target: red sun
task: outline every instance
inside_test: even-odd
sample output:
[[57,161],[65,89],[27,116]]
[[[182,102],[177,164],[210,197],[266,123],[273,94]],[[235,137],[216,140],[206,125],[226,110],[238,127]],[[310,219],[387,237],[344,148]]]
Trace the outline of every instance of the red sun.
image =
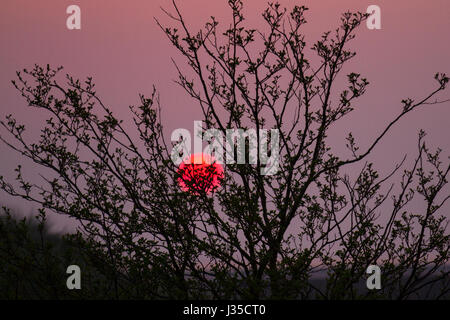
[[205,154],[193,154],[181,163],[178,169],[178,173],[180,176],[178,179],[178,183],[183,191],[189,191],[195,194],[199,194],[203,192],[209,193],[218,189],[223,178],[223,168],[219,163],[215,162],[215,159],[209,155]]

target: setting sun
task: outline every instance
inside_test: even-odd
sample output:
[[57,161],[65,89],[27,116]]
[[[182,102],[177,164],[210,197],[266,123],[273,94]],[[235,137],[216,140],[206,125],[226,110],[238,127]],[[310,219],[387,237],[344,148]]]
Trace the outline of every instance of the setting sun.
[[189,191],[198,194],[202,192],[210,193],[218,189],[222,178],[223,178],[223,166],[216,162],[214,158],[206,154],[201,154],[193,154],[180,164],[178,171],[179,175],[178,182],[183,191]]

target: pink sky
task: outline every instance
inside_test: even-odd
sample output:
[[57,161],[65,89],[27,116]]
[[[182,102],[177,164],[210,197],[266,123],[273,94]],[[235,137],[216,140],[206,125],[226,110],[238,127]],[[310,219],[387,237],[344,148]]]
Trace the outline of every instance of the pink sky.
[[[32,133],[37,134],[44,115],[29,110],[11,84],[17,70],[39,64],[63,65],[66,72],[78,77],[94,76],[98,93],[120,118],[129,119],[128,105],[138,103],[138,93],[150,94],[154,83],[160,92],[163,109],[163,119],[167,132],[180,127],[192,130],[193,120],[201,119],[199,109],[172,80],[177,76],[170,59],[172,57],[182,64],[182,60],[173,49],[152,18],[157,16],[164,23],[170,23],[160,10],[160,6],[170,9],[170,0],[38,0],[2,0],[0,15],[0,97],[0,118],[11,113],[24,122]],[[309,7],[307,37],[311,44],[325,31],[337,27],[340,13],[348,10],[363,11],[371,4],[380,5],[382,15],[382,30],[369,30],[362,26],[357,39],[351,44],[358,54],[348,65],[343,74],[354,71],[366,77],[371,83],[357,110],[334,130],[329,141],[339,149],[345,144],[343,139],[351,128],[363,148],[400,109],[400,100],[406,97],[419,98],[434,88],[433,74],[439,71],[450,74],[450,2],[446,0],[371,0],[319,0],[299,1],[286,0],[278,2],[288,7],[303,4]],[[416,150],[417,132],[420,127],[428,132],[427,141],[433,146],[440,146],[444,151],[444,157],[450,153],[449,125],[450,103],[425,108],[409,115],[393,129],[383,144],[376,149],[373,158],[382,172],[386,172],[407,153],[413,156]],[[195,28],[213,14],[220,22],[230,17],[224,0],[184,0],[180,6],[188,22]],[[16,163],[28,163],[0,144],[0,174],[10,178]],[[73,4],[80,5],[82,14],[82,30],[69,31],[66,27],[66,8]],[[249,23],[262,26],[261,14],[267,2],[258,0],[246,0],[245,4]],[[0,192],[0,198],[13,207],[29,208],[22,200],[10,198]],[[444,99],[450,98],[450,90],[440,96]]]

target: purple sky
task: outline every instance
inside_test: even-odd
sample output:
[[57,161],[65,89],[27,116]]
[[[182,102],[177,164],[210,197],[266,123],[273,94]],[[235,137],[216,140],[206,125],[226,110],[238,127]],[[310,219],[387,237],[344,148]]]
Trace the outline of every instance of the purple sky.
[[[66,72],[81,78],[93,75],[97,88],[97,92],[121,119],[129,119],[128,105],[138,103],[138,93],[150,95],[152,84],[156,85],[161,95],[164,125],[168,133],[180,127],[192,130],[193,120],[201,119],[199,107],[172,81],[177,75],[170,59],[172,57],[182,65],[182,61],[152,18],[157,16],[164,23],[170,23],[158,8],[170,8],[170,0],[94,0],[2,0],[0,15],[0,118],[11,113],[26,124],[32,136],[39,133],[45,114],[30,111],[10,83],[16,71],[37,64],[64,65]],[[304,4],[311,8],[308,12],[307,41],[312,45],[324,31],[337,27],[340,13],[348,10],[363,11],[371,4],[380,5],[382,15],[382,30],[368,30],[364,25],[351,46],[358,54],[347,66],[342,75],[351,72],[361,73],[371,83],[365,96],[359,100],[358,107],[351,115],[334,128],[329,142],[338,149],[344,145],[344,138],[351,129],[363,149],[400,110],[400,100],[407,97],[421,98],[436,86],[432,76],[438,71],[450,74],[450,2],[446,0],[371,0],[345,0],[297,1],[278,1],[283,5]],[[429,145],[442,147],[444,160],[450,151],[449,127],[450,103],[425,107],[407,116],[390,133],[371,158],[382,172],[386,172],[407,153],[412,156],[416,153],[417,133],[420,127],[428,132],[427,140]],[[180,6],[188,22],[195,28],[213,14],[219,21],[230,18],[225,1],[184,0]],[[34,178],[36,171],[22,158],[0,145],[0,174],[10,178],[14,167],[19,163],[30,170],[24,171]],[[262,25],[261,14],[267,2],[258,0],[246,0],[245,4],[249,22],[257,27]],[[66,27],[66,8],[73,4],[80,5],[82,14],[82,29],[70,31]],[[0,193],[0,200],[11,206],[30,211],[30,205]],[[450,99],[450,90],[439,97]],[[58,219],[58,228],[67,225]]]

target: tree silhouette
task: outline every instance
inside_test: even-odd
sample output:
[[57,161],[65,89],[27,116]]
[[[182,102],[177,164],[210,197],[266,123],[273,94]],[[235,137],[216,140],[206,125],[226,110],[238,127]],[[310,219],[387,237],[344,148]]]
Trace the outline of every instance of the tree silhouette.
[[[433,290],[433,298],[446,297],[450,288],[446,266],[449,256],[450,237],[447,231],[448,218],[442,210],[449,197],[445,190],[450,166],[440,161],[440,150],[432,151],[425,144],[423,131],[418,136],[418,151],[411,168],[405,168],[404,161],[396,165],[389,175],[381,177],[367,157],[405,115],[429,104],[445,89],[449,79],[445,74],[436,73],[437,88],[423,98],[402,100],[398,114],[362,152],[351,132],[347,137],[348,158],[337,156],[325,140],[330,128],[353,110],[354,101],[364,94],[369,82],[357,72],[346,75],[348,87],[333,98],[335,84],[343,67],[356,53],[347,48],[358,28],[368,18],[367,14],[345,12],[335,32],[326,32],[312,47],[309,55],[303,32],[307,7],[297,5],[289,12],[276,3],[269,5],[262,15],[268,32],[248,28],[243,22],[243,1],[228,0],[232,15],[231,25],[223,31],[213,16],[199,32],[191,31],[174,1],[172,13],[164,11],[176,26],[166,27],[157,20],[158,24],[184,59],[190,72],[184,73],[177,63],[178,83],[198,104],[203,113],[203,129],[217,129],[225,135],[227,128],[254,129],[258,138],[264,128],[278,128],[280,140],[280,168],[274,175],[264,175],[259,145],[255,164],[227,164],[220,187],[212,192],[203,187],[187,193],[178,185],[183,176],[170,157],[171,148],[165,140],[160,119],[161,108],[155,88],[150,97],[140,95],[140,106],[130,108],[139,139],[134,141],[132,133],[97,96],[92,77],[83,82],[67,75],[65,84],[59,77],[60,68],[38,66],[18,73],[14,84],[30,106],[48,113],[49,117],[38,141],[30,142],[24,136],[25,128],[10,115],[1,123],[14,139],[0,138],[4,143],[46,169],[43,183],[27,182],[18,166],[16,186],[1,177],[0,186],[5,192],[40,204],[43,209],[76,218],[80,225],[78,233],[70,237],[82,242],[86,253],[102,258],[94,262],[97,268],[107,269],[105,279],[113,285],[114,298],[186,299],[206,298],[341,299],[386,298],[407,299],[425,288]],[[383,289],[370,291],[361,288],[360,283],[366,279],[366,268],[373,263],[381,267]],[[326,274],[326,286],[317,286],[312,280],[316,274]],[[410,204],[416,197],[424,202],[424,211]],[[348,166],[359,172],[353,179],[343,171]],[[399,182],[392,181],[401,172]],[[193,179],[184,179],[186,185]]]

